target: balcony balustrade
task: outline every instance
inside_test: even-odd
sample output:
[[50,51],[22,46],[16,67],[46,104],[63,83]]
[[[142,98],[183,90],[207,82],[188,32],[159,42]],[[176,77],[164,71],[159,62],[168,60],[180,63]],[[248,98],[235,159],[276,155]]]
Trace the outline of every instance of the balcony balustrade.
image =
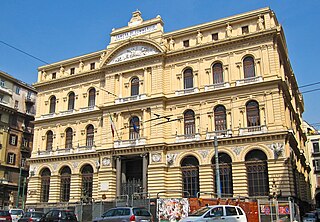
[[246,78],[239,80],[236,81],[236,86],[251,84],[258,83],[258,82],[262,82],[263,80],[262,76],[258,76],[254,77]]
[[230,83],[226,82],[222,83],[218,83],[210,85],[206,85],[205,87],[205,91],[209,91],[221,89],[230,87]]
[[140,100],[147,98],[146,94],[139,94],[141,95],[129,96],[131,97],[126,97],[115,99],[115,102],[116,104],[130,102]]
[[247,135],[252,135],[256,134],[267,133],[267,127],[265,126],[250,126],[252,127],[239,128],[239,134],[240,136]]
[[130,147],[135,146],[145,145],[146,143],[146,139],[144,138],[140,138],[138,139],[122,140],[114,141],[114,148]]
[[175,91],[175,95],[183,95],[195,93],[199,92],[199,89],[196,87],[192,88],[190,88],[181,90],[177,90]]
[[219,138],[231,137],[232,135],[232,130],[230,129],[226,129],[228,130],[223,130],[208,132],[206,134],[206,139],[214,139],[215,135],[218,139]]
[[176,135],[176,142],[183,142],[198,141],[202,138],[201,137],[199,133],[194,133],[196,134],[190,134]]

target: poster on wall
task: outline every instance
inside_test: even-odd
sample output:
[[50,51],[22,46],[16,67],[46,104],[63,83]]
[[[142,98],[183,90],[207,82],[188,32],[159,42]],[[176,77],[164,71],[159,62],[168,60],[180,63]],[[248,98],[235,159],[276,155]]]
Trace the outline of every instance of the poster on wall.
[[179,220],[188,216],[189,208],[189,203],[187,198],[175,198],[173,199],[158,199],[157,202],[157,213],[159,221],[165,222],[166,221],[174,222]]

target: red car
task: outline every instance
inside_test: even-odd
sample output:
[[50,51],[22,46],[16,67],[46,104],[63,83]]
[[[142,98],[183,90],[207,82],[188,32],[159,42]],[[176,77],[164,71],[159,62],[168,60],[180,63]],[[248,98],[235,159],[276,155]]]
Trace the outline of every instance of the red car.
[[0,221],[3,222],[12,222],[12,219],[10,214],[9,211],[5,210],[0,210]]

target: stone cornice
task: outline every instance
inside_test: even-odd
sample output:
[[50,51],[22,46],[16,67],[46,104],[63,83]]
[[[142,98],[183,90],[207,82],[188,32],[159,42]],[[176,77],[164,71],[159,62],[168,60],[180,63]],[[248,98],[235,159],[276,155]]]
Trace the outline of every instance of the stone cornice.
[[98,153],[94,152],[96,153],[80,153],[65,155],[58,156],[54,156],[48,157],[49,156],[41,157],[29,158],[27,161],[32,164],[47,162],[45,163],[51,162],[62,161],[60,162],[73,160],[86,159],[95,158],[99,157]]
[[166,33],[162,36],[165,38],[174,37],[178,37],[186,34],[190,34],[192,32],[197,32],[197,30],[202,30],[209,29],[213,27],[225,26],[227,22],[231,22],[229,23],[235,22],[239,23],[243,20],[257,16],[264,13],[268,13],[273,12],[267,7],[265,8],[264,8],[240,14],[234,16],[228,17],[210,22],[205,23],[178,30],[171,32]]

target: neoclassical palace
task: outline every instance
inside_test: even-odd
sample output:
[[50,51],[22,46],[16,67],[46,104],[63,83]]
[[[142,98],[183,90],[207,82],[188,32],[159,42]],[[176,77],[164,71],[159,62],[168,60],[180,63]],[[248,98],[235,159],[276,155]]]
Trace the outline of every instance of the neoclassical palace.
[[269,7],[170,32],[164,32],[164,24],[161,16],[143,21],[140,11],[134,11],[128,26],[112,30],[110,42],[103,50],[47,65],[38,68],[38,81],[34,85],[38,92],[33,149],[30,164],[30,174],[27,201],[28,206],[41,207],[92,201],[113,201],[117,196],[130,195],[136,192],[146,192],[154,199],[160,191],[161,197],[210,196],[216,193],[214,137],[218,139],[218,161],[222,196],[234,197],[243,196],[258,198],[274,197],[287,199],[291,197],[298,201],[306,203],[310,201],[309,177],[310,167],[304,155],[306,137],[301,127],[304,104],[289,60],[284,32],[273,11]]

